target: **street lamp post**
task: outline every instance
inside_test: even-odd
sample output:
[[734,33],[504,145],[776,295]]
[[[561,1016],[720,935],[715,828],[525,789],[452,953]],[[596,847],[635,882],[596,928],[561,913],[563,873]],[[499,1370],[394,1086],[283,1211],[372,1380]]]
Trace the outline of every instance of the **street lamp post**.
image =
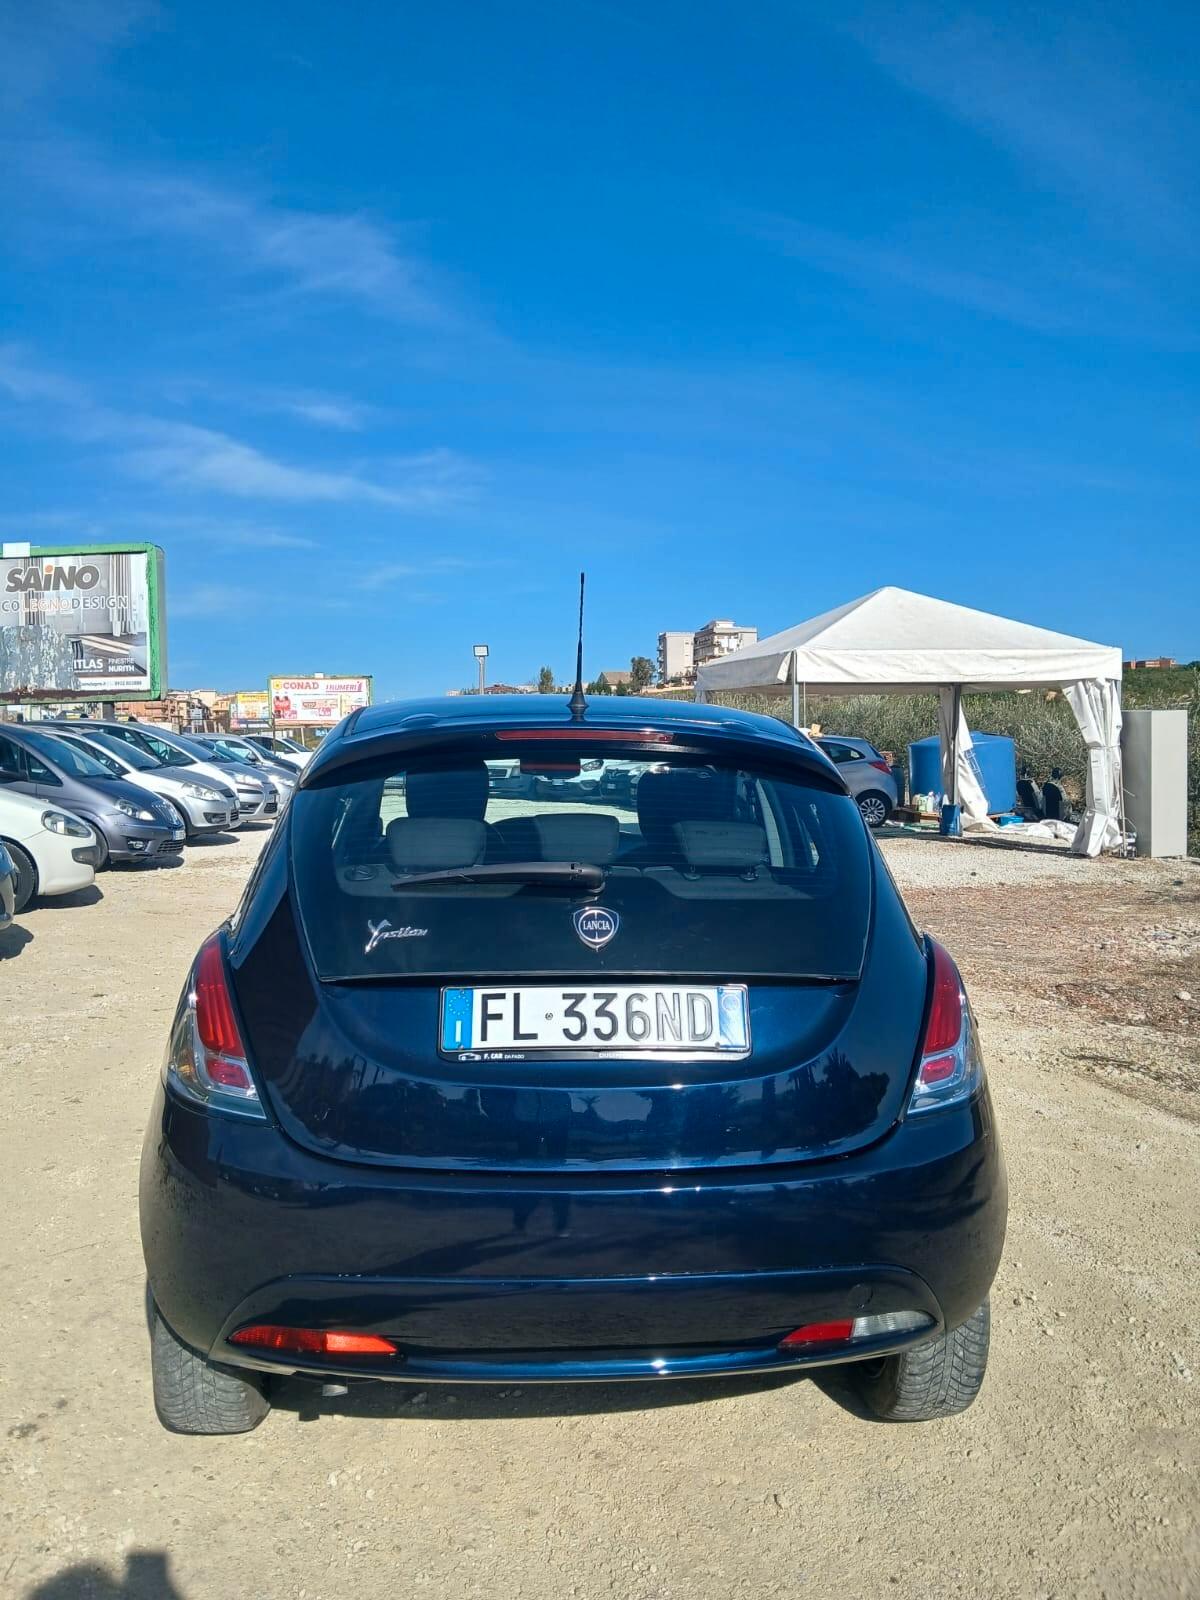
[[489,648],[487,644],[476,644],[473,648],[473,653],[477,661],[478,669],[478,693],[482,695],[485,691],[485,681],[486,663],[489,653]]

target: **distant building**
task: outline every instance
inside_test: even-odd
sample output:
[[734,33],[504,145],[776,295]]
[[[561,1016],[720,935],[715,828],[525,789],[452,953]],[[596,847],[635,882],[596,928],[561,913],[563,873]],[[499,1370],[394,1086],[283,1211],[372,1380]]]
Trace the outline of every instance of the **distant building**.
[[1123,661],[1123,670],[1148,669],[1173,669],[1179,664],[1175,658],[1165,657],[1153,658]]
[[631,685],[632,679],[632,673],[628,670],[605,670],[598,674],[597,682],[601,679],[612,689],[622,684],[627,687]]
[[694,650],[695,634],[690,631],[661,631],[658,640],[657,669],[660,683],[665,684],[674,679],[690,680],[694,673]]
[[758,628],[738,625],[727,619],[714,619],[696,631],[694,638],[694,662],[697,667],[721,658],[758,641]]

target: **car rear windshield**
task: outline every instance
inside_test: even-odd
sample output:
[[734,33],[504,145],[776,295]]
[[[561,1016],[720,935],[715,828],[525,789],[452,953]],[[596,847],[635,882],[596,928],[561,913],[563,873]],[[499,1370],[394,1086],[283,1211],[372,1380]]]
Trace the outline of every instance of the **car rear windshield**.
[[828,980],[859,975],[870,921],[870,848],[854,802],[796,771],[729,767],[681,757],[650,761],[600,752],[581,760],[518,745],[502,760],[467,758],[353,769],[294,796],[291,820],[292,871],[297,907],[318,974],[324,980],[562,975],[586,972]]

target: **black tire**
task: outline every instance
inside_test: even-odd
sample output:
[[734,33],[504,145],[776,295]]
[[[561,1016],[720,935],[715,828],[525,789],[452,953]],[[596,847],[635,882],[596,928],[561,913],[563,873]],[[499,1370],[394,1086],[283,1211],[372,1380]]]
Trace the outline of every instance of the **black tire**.
[[6,842],[6,847],[16,869],[16,878],[14,888],[14,912],[18,914],[25,909],[36,893],[37,889],[37,876],[36,865],[26,851],[14,843]]
[[96,823],[86,819],[96,836],[98,849],[97,861],[94,865],[94,871],[98,872],[110,867],[110,852],[105,835]]
[[954,1330],[906,1352],[846,1370],[866,1405],[881,1419],[899,1422],[930,1421],[965,1411],[977,1397],[985,1375],[989,1346],[990,1320],[989,1301],[985,1301],[969,1320]]
[[251,1373],[241,1373],[215,1365],[180,1341],[152,1304],[151,1309],[151,1357],[155,1408],[160,1421],[170,1432],[193,1435],[228,1435],[251,1431],[264,1420],[271,1408],[262,1379]]
[[881,791],[868,791],[858,794],[856,801],[864,821],[872,828],[883,826],[889,819],[893,808],[889,797]]

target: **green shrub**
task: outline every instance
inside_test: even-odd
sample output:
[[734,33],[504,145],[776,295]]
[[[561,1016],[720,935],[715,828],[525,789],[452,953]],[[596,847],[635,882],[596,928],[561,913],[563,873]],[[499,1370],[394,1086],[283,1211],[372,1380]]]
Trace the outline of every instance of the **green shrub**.
[[[1041,691],[1028,694],[985,694],[964,696],[964,711],[971,730],[1014,738],[1018,768],[1027,765],[1037,780],[1044,780],[1056,766],[1062,770],[1067,791],[1079,799],[1084,793],[1087,763],[1086,748],[1070,706],[1061,693],[1049,698]],[[937,732],[937,695],[868,695],[832,698],[808,696],[807,720],[831,734],[841,733],[869,739],[878,749],[889,751],[908,782],[908,744]],[[1183,708],[1189,711],[1188,744],[1188,822],[1190,854],[1200,854],[1200,667],[1169,670],[1143,669],[1125,673],[1122,701],[1127,708]],[[782,695],[731,693],[712,696],[718,703],[791,721],[790,691]],[[690,691],[681,691],[678,698],[690,698]]]

